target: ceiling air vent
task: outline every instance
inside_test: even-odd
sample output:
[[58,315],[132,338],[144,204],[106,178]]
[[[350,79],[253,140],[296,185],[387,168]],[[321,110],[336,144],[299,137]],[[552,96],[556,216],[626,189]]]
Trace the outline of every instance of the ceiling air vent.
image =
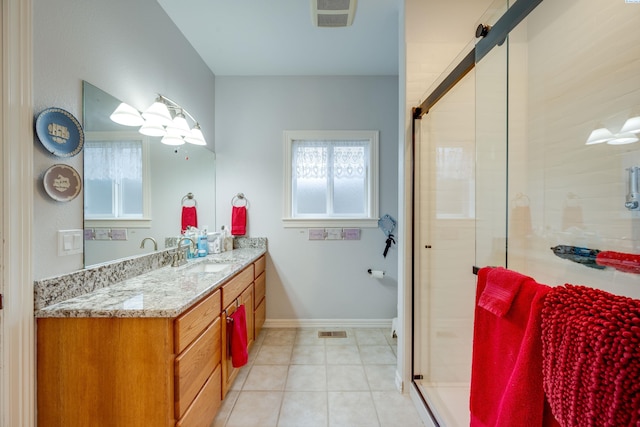
[[355,12],[357,0],[311,0],[312,10],[312,17],[314,25],[320,27],[342,27],[349,26],[352,24]]

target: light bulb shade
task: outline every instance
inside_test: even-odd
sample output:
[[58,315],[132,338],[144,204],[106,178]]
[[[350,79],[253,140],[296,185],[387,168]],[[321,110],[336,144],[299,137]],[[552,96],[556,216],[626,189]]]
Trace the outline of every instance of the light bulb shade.
[[172,118],[168,108],[164,102],[157,100],[145,111],[142,113],[142,117],[147,121],[154,122],[158,123],[164,126],[168,126],[172,122]]
[[167,125],[167,132],[171,132],[178,133],[182,136],[190,135],[190,129],[185,117],[183,113],[179,112],[173,119],[171,123]]
[[640,133],[640,116],[635,116],[637,117],[632,117],[628,119],[627,119],[619,133]]
[[604,128],[600,128],[592,131],[589,137],[586,142],[586,145],[590,145],[602,143],[609,141],[615,138],[615,137],[608,129]]
[[145,121],[143,125],[140,127],[139,132],[144,135],[155,137],[161,137],[165,135],[166,131],[164,127],[159,123],[150,121]]
[[607,144],[612,145],[622,145],[634,143],[638,141],[639,139],[635,134],[628,132],[630,133],[620,133],[615,135],[613,139],[607,141]]
[[179,145],[183,145],[185,142],[183,138],[178,134],[174,132],[171,132],[167,131],[166,136],[162,137],[161,141],[163,144],[175,146]]
[[136,109],[129,105],[125,103],[120,103],[119,105],[110,116],[110,119],[114,122],[126,126],[139,126],[143,124],[144,120]]
[[195,145],[199,145],[203,146],[206,145],[206,140],[205,140],[202,132],[199,125],[197,123],[191,130],[189,135],[185,136],[184,139],[187,142]]

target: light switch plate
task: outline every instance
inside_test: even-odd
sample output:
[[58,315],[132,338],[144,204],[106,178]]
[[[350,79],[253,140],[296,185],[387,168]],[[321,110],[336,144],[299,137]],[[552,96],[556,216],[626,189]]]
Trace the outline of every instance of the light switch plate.
[[64,256],[83,253],[84,230],[80,229],[75,229],[73,230],[58,230],[58,256]]

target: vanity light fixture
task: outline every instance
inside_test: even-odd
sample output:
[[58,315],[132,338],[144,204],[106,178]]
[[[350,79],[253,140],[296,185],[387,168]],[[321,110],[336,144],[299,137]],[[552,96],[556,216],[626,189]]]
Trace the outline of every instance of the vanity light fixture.
[[140,127],[139,132],[144,135],[156,137],[162,137],[167,133],[165,127],[160,124],[160,123],[147,120],[144,124]]
[[591,145],[605,142],[610,145],[621,145],[634,143],[640,140],[637,134],[640,133],[640,116],[628,118],[618,133],[614,134],[606,128],[603,127],[592,131],[587,140],[585,145]]
[[586,142],[586,145],[592,145],[607,142],[615,138],[613,134],[606,128],[602,127],[604,128],[599,128],[592,131],[589,137]]
[[[147,136],[162,137],[161,142],[168,145],[181,145],[187,142],[196,145],[207,145],[206,141],[199,124],[191,114],[175,102],[162,95],[158,95],[153,104],[141,114],[134,108],[124,103],[119,106],[110,117],[114,122],[128,126],[140,126],[139,132]],[[190,128],[187,117],[192,121],[194,127]]]
[[627,133],[621,133],[615,134],[615,136],[613,140],[607,141],[607,144],[612,145],[619,145],[630,144],[638,141],[640,139],[634,134],[629,132]]
[[163,144],[175,146],[180,145],[184,145],[185,141],[179,133],[175,132],[168,132],[162,137],[161,141]]
[[185,136],[184,139],[187,142],[196,145],[206,145],[206,141],[205,140],[199,124],[197,122],[194,127],[191,130],[190,135]]
[[191,131],[187,122],[184,114],[181,109],[175,116],[170,124],[166,126],[167,133],[172,132],[177,133],[183,136],[189,135]]
[[142,113],[142,116],[146,121],[158,123],[164,126],[170,125],[172,121],[172,117],[166,104],[163,100],[163,96],[159,96],[155,101],[147,110]]
[[635,116],[637,117],[632,117],[626,120],[626,121],[621,129],[620,133],[640,133],[640,116]]
[[116,123],[127,126],[139,126],[144,123],[144,119],[137,110],[133,107],[123,102],[119,104],[119,105],[110,116],[110,119]]

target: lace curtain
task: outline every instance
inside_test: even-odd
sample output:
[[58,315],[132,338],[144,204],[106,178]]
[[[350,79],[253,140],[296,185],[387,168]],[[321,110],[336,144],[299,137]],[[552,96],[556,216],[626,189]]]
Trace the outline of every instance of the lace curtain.
[[90,141],[85,144],[84,152],[85,166],[84,176],[86,180],[110,180],[118,182],[123,179],[142,180],[142,143],[139,141]]
[[297,179],[325,179],[330,172],[334,178],[354,178],[363,179],[366,175],[366,145],[369,141],[293,141],[293,160]]

